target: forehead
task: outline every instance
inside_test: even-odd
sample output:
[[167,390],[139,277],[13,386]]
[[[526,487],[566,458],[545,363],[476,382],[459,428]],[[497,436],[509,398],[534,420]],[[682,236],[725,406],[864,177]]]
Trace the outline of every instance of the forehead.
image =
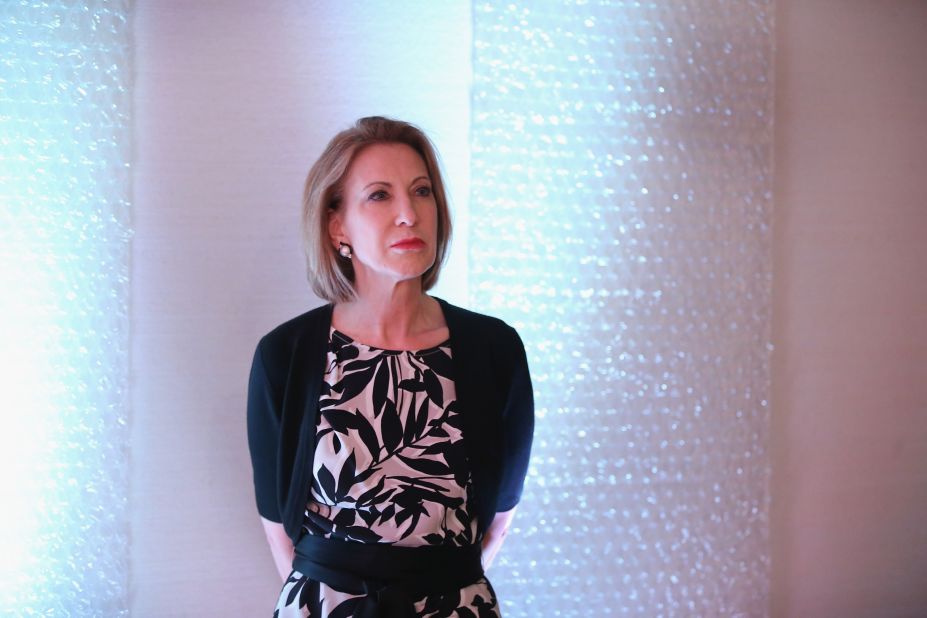
[[395,182],[411,180],[419,176],[429,176],[424,160],[411,146],[403,143],[378,143],[365,147],[356,154],[349,167],[345,183],[350,184],[357,182],[367,183],[377,181]]

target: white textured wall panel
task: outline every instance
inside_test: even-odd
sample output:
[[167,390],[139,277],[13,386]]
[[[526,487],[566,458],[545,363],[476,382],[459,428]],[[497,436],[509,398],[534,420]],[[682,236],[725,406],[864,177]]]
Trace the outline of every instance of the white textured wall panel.
[[515,534],[494,577],[508,617],[616,615],[764,615],[768,610],[769,570],[768,521],[770,471],[767,450],[769,416],[772,28],[771,3],[701,0],[684,2],[614,2],[476,3],[474,7],[474,85],[472,117],[471,304],[504,316],[521,330],[528,346],[537,393],[538,419],[533,465]]
[[103,0],[63,1],[1,3],[0,8],[0,341],[0,470],[3,474],[0,497],[0,615],[123,616],[128,610],[128,442],[127,419],[130,107],[129,3]]

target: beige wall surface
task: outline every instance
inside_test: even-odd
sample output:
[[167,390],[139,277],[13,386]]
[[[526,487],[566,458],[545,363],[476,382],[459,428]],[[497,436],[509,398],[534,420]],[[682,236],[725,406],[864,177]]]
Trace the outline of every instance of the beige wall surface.
[[254,504],[245,434],[245,394],[252,353],[259,337],[279,323],[318,304],[305,283],[297,226],[299,201],[306,171],[332,134],[362,115],[383,114],[415,121],[430,133],[442,154],[456,208],[457,244],[437,293],[451,301],[466,304],[465,248],[470,60],[470,3],[391,2],[341,3],[327,2],[138,0],[134,12],[135,65],[134,104],[135,129],[131,323],[131,615],[136,616],[270,616],[280,584],[265,543]]
[[775,206],[773,429],[773,616],[806,617],[927,616],[927,179],[927,3],[920,1],[778,0],[777,7]]

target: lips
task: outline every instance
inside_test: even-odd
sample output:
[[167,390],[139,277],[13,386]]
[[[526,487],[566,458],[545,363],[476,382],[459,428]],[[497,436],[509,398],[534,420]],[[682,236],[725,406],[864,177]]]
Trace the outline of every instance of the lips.
[[403,250],[411,250],[424,248],[426,246],[423,240],[416,238],[407,238],[409,239],[404,239],[392,244],[391,248]]

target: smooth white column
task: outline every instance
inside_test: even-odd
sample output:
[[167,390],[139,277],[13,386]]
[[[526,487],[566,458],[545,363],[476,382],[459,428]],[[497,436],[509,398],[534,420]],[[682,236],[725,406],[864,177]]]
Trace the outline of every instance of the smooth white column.
[[252,354],[259,337],[279,323],[320,303],[308,292],[299,238],[299,209],[304,176],[330,137],[362,115],[390,115],[418,123],[432,136],[444,158],[458,218],[457,243],[447,275],[436,292],[457,303],[466,298],[466,216],[469,107],[470,5],[415,2],[337,3],[290,1],[197,2],[141,0],[135,4],[135,240],[133,246],[132,372],[133,396],[131,504],[133,616],[193,615],[270,616],[280,585],[265,544],[254,504],[245,434],[245,391]]

